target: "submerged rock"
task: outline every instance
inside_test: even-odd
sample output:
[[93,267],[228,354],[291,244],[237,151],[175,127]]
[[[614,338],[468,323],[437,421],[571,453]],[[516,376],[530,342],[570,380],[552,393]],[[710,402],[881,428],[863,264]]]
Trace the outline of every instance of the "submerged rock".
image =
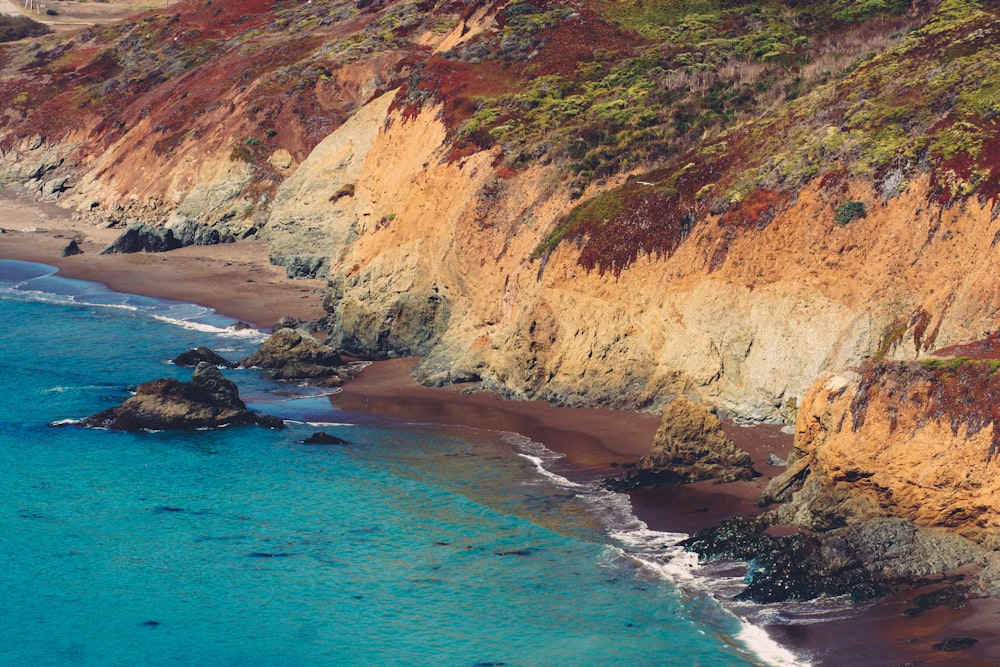
[[667,407],[650,452],[640,460],[634,471],[625,479],[610,482],[611,486],[624,489],[663,484],[674,484],[713,480],[719,483],[752,479],[760,474],[754,470],[750,455],[736,445],[724,432],[720,419],[706,408],[680,396]]
[[319,431],[314,433],[302,441],[302,444],[314,444],[337,445],[346,445],[350,443],[346,440],[326,433],[327,432]]
[[274,332],[260,347],[257,352],[239,361],[239,367],[256,367],[274,370],[273,377],[277,379],[309,379],[339,377],[343,366],[343,360],[334,349],[322,343],[311,335],[301,329],[283,328]]
[[185,367],[195,367],[200,363],[205,362],[217,367],[230,368],[236,367],[234,363],[229,361],[209,348],[202,346],[191,348],[183,352],[174,359],[173,363],[178,366]]
[[189,383],[170,378],[163,378],[138,385],[135,394],[119,406],[105,410],[84,420],[84,426],[130,431],[202,428],[229,425],[256,424],[272,428],[281,428],[284,424],[282,420],[250,411],[239,397],[236,384],[223,377],[215,366],[202,361],[196,368]]

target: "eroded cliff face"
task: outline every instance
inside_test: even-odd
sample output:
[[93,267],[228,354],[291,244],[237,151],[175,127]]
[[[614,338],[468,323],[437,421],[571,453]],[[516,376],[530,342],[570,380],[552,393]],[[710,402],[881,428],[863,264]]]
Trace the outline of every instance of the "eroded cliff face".
[[995,474],[997,446],[995,401],[1000,390],[996,361],[960,358],[917,362],[881,362],[873,364],[860,376],[829,375],[818,380],[803,402],[796,425],[795,456],[788,471],[768,485],[767,499],[790,501],[776,510],[777,521],[819,530],[860,523],[875,517],[890,516],[906,519],[922,527],[950,529],[971,540],[995,549],[1000,535],[1000,482]]
[[[486,151],[450,161],[439,107],[408,116],[389,109],[388,96],[378,99],[316,148],[276,195],[281,204],[271,216],[273,252],[328,256],[330,287],[326,300],[336,336],[347,350],[368,355],[420,354],[425,357],[416,371],[421,381],[437,384],[476,379],[515,398],[545,398],[558,403],[658,410],[680,394],[717,407],[723,414],[755,419],[790,419],[817,375],[854,368],[876,354],[912,359],[932,347],[970,340],[993,328],[997,320],[996,252],[992,242],[1000,226],[987,208],[973,200],[950,208],[928,205],[928,179],[915,181],[902,195],[886,201],[859,182],[831,194],[814,182],[760,231],[729,241],[725,262],[711,266],[719,233],[712,219],[696,227],[672,256],[644,256],[618,274],[580,267],[578,245],[565,242],[544,258],[535,252],[572,201],[558,169],[541,165],[510,174],[495,168],[496,154]],[[837,206],[848,199],[864,202],[868,215],[845,226],[834,220]]]
[[[722,416],[790,421],[816,376],[858,368],[872,357],[915,358],[935,346],[965,342],[997,328],[997,306],[996,135],[989,81],[974,90],[963,76],[989,61],[998,11],[969,2],[917,3],[892,17],[812,19],[800,57],[857,66],[830,84],[802,69],[813,91],[768,112],[761,120],[725,128],[738,113],[710,96],[713,84],[744,91],[753,77],[786,76],[755,56],[703,81],[680,41],[661,53],[645,31],[600,6],[366,3],[182,3],[170,12],[152,12],[116,28],[90,30],[31,49],[6,47],[0,121],[0,179],[69,205],[99,224],[210,225],[228,238],[263,237],[271,243],[271,257],[295,275],[327,276],[328,333],[347,351],[368,356],[421,355],[417,378],[431,385],[474,380],[514,398],[658,411],[680,395],[716,407]],[[697,119],[644,92],[649,114],[634,117],[629,96],[656,83],[692,97]],[[754,6],[726,10],[735,34],[760,38]],[[902,117],[925,134],[881,132],[881,119]],[[961,79],[964,94],[928,106],[925,90],[953,90]],[[860,38],[875,40],[884,54],[857,60]],[[807,30],[788,12],[767,19],[788,30]],[[752,95],[739,113],[771,108]],[[702,144],[680,130],[702,127]],[[661,72],[632,56],[656,57]],[[829,12],[828,3],[812,3],[810,12]],[[586,35],[608,48],[591,49]]]

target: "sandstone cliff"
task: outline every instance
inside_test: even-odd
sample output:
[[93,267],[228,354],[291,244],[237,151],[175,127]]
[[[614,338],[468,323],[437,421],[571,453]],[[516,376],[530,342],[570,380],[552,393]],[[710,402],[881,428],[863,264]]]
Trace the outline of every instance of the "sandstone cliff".
[[995,475],[997,444],[996,401],[1000,387],[996,361],[961,358],[906,362],[878,362],[859,377],[828,376],[819,380],[803,401],[796,427],[796,458],[786,473],[770,483],[766,498],[791,501],[777,510],[777,520],[821,531],[883,515],[904,518],[920,526],[950,528],[961,535],[994,549],[1000,542],[1000,484]]
[[416,377],[430,385],[476,380],[513,398],[658,411],[680,395],[749,419],[791,420],[816,376],[858,367],[874,356],[902,359],[980,337],[997,326],[997,134],[991,76],[998,11],[993,5],[963,1],[895,3],[898,7],[807,2],[777,13],[750,3],[728,3],[712,21],[673,6],[654,16],[637,6],[624,13],[601,5],[348,3],[321,3],[181,3],[116,26],[5,47],[0,122],[0,181],[58,200],[98,225],[210,226],[224,238],[268,238],[272,258],[294,274],[328,276],[329,341],[348,352],[367,356],[422,355]]

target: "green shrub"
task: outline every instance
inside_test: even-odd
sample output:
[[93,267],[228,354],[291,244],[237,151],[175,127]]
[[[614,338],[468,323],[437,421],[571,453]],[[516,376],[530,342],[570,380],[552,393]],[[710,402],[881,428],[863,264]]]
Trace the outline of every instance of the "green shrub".
[[863,202],[852,200],[841,205],[837,210],[834,217],[836,221],[841,225],[846,225],[856,220],[866,216],[866,210]]
[[53,32],[50,28],[25,16],[16,16],[0,15],[0,42],[15,41],[27,37],[34,37]]

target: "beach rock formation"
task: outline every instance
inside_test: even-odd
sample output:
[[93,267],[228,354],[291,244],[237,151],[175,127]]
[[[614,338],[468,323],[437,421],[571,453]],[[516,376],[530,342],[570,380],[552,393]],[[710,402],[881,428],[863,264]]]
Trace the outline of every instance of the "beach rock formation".
[[142,223],[129,227],[110,245],[101,251],[101,255],[124,253],[148,252],[152,253],[168,251],[191,245],[210,245],[234,240],[230,237],[223,237],[217,229],[184,220],[174,226],[160,227]]
[[83,251],[80,247],[77,241],[74,239],[69,242],[66,247],[62,251],[60,256],[65,257],[75,256],[83,253]]
[[195,367],[204,362],[216,367],[229,368],[237,367],[235,363],[229,361],[214,351],[204,346],[200,346],[195,348],[191,348],[178,355],[173,361],[175,365],[183,367]]
[[[799,534],[777,537],[764,533],[769,524],[766,519],[735,517],[716,527],[702,530],[681,543],[686,549],[698,553],[701,561],[733,560],[749,562],[745,588],[736,599],[765,603],[812,599],[823,596],[848,595],[857,602],[872,599],[888,594],[903,582],[968,566],[986,567],[995,559],[991,552],[947,530],[922,528],[902,519],[881,518],[819,534]],[[976,594],[984,593],[980,585]]]
[[740,448],[724,433],[720,419],[704,406],[693,402],[682,396],[673,401],[664,411],[662,424],[657,432],[650,452],[641,458],[636,467],[625,479],[612,485],[621,488],[630,488],[663,484],[689,483],[706,480],[713,480],[720,483],[751,479],[759,474],[754,470],[750,454]]
[[190,382],[183,382],[170,378],[164,378],[140,384],[136,389],[135,394],[118,407],[110,408],[83,420],[83,426],[127,431],[200,428],[236,425],[255,424],[271,428],[280,428],[284,425],[282,420],[250,411],[239,397],[236,384],[223,377],[216,366],[203,362],[196,367]]
[[304,330],[283,328],[272,333],[256,352],[242,359],[239,363],[240,368],[255,367],[274,370],[273,377],[277,379],[336,379],[346,372],[342,358],[334,349],[322,343]]
[[1000,481],[993,471],[1000,441],[1000,361],[959,357],[906,362],[886,360],[871,363],[860,376],[831,375],[820,378],[802,402],[796,427],[795,450],[788,470],[769,484],[763,501],[787,501],[774,511],[778,521],[820,531],[883,516],[901,517],[923,527],[946,527],[967,538],[990,547],[1000,546]]
[[302,440],[302,444],[344,445],[350,444],[347,440],[334,436],[323,431],[316,431],[308,437]]

